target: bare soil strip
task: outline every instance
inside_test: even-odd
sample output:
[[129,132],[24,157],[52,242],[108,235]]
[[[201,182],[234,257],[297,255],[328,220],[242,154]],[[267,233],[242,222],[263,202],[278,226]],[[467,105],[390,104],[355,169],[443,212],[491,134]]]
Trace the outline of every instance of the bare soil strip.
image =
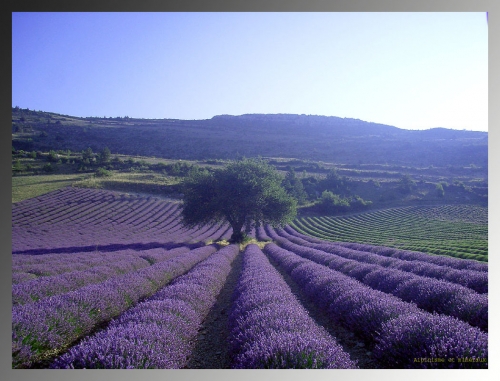
[[240,252],[232,263],[232,268],[214,306],[203,323],[196,339],[195,346],[186,368],[195,369],[231,369],[232,359],[228,343],[229,338],[228,323],[228,313],[231,306],[233,292],[239,279],[242,267],[242,253]]

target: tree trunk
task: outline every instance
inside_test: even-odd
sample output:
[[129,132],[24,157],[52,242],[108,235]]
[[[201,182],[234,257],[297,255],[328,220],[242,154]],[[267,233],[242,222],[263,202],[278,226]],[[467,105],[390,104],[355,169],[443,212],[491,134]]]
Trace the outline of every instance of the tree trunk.
[[230,242],[237,243],[241,243],[243,240],[245,236],[246,235],[242,232],[243,224],[238,222],[236,223],[232,223],[231,226],[233,230],[233,231],[232,235],[230,239]]

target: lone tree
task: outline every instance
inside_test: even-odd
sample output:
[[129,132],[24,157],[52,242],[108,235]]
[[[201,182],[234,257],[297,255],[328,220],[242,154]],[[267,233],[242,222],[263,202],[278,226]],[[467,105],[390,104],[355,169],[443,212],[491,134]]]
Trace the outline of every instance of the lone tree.
[[111,153],[108,147],[105,147],[105,148],[101,150],[98,156],[98,162],[101,164],[107,164],[110,162],[111,158]]
[[296,217],[297,201],[287,193],[281,185],[283,179],[275,170],[262,160],[250,159],[245,159],[231,163],[223,169],[219,169],[212,172],[205,170],[192,170],[183,183],[183,191],[184,195],[182,213],[183,224],[192,227],[208,223],[219,223],[228,222],[234,231],[231,237],[231,242],[242,242],[245,236],[243,226],[248,233],[252,227],[267,223],[273,226],[282,226],[291,222]]

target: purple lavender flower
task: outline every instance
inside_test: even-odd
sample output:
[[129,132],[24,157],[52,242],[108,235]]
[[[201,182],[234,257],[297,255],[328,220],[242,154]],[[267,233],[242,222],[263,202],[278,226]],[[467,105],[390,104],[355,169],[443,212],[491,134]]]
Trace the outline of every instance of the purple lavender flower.
[[139,303],[111,322],[108,328],[84,339],[81,343],[52,362],[51,368],[181,368],[185,366],[193,345],[193,341],[203,320],[215,302],[217,296],[220,291],[231,268],[230,264],[238,252],[237,245],[231,245],[220,250],[201,262],[184,275],[176,279],[172,284],[165,287],[146,300]]
[[293,294],[281,276],[274,268],[256,245],[248,245],[244,253],[242,273],[234,293],[234,302],[230,313],[231,347],[234,354],[233,368],[356,368],[355,364],[332,337],[309,317],[307,312]]
[[14,307],[12,311],[12,320],[13,342],[18,347],[23,348],[17,353],[13,353],[13,367],[28,366],[33,362],[44,358],[50,353],[59,351],[74,341],[88,334],[99,324],[106,322],[122,313],[134,305],[141,299],[149,296],[175,278],[185,273],[197,263],[206,258],[217,249],[213,246],[206,246],[193,250],[186,254],[131,273],[111,278],[102,283],[89,285],[71,292],[50,297],[34,303]]
[[[318,245],[314,244],[302,245],[294,243],[283,237],[279,236],[275,240],[284,248],[296,254],[329,267],[346,275],[357,279],[375,289],[395,295],[405,301],[414,303],[420,308],[430,312],[438,312],[459,318],[486,331],[488,330],[487,320],[488,302],[486,297],[458,284],[405,272],[392,267],[384,267],[397,261],[405,263],[401,268],[412,270],[410,264],[414,264],[416,268],[415,273],[425,272],[429,266],[437,266],[417,261],[411,262],[406,262],[391,258],[369,259],[377,256],[369,253],[365,253],[368,259],[364,258],[364,253],[343,248],[339,250],[334,246]],[[278,233],[285,235],[298,242],[303,240],[292,236],[277,228]],[[326,252],[309,246],[320,247],[330,252]],[[420,263],[425,270],[420,272],[419,265]],[[392,262],[385,263],[388,259]]]
[[[338,322],[351,331],[377,344],[376,358],[389,368],[422,367],[485,367],[484,363],[458,363],[443,365],[413,363],[414,359],[434,356],[441,358],[471,358],[478,359],[487,357],[487,334],[479,329],[450,316],[431,314],[418,309],[414,304],[404,302],[394,296],[373,290],[346,276],[309,261],[298,265],[291,271],[286,270],[319,307],[328,312],[333,320]],[[300,261],[300,257],[273,244],[268,244],[263,251],[279,263]]]
[[394,368],[487,368],[488,346],[488,338],[486,333],[454,318],[442,315],[417,313],[402,316],[383,324],[380,334],[377,338],[377,343],[373,352],[375,358],[387,367]]

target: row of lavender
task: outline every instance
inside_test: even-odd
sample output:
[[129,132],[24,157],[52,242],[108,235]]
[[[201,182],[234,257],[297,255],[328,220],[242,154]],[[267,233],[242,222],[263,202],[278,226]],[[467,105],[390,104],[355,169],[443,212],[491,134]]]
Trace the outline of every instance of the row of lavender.
[[12,232],[13,254],[28,254],[71,253],[97,251],[115,251],[130,248],[143,250],[173,243],[182,243],[213,239],[213,240],[228,239],[231,234],[231,229],[227,226],[206,226],[196,229],[187,229],[181,224],[178,216],[172,216],[172,223],[164,225],[161,230],[137,231],[134,226],[120,225],[109,225],[105,227],[90,223],[84,225],[77,223],[70,224],[63,226],[48,224],[30,227],[24,227],[12,226]]
[[[40,262],[28,265],[17,265],[13,271],[12,302],[14,306],[35,302],[51,296],[73,291],[87,285],[100,283],[110,278],[123,274],[127,274],[173,258],[178,255],[189,252],[190,248],[182,246],[171,250],[165,250],[164,248],[152,249],[140,252],[133,250],[129,250],[112,253],[95,253],[75,255],[67,254],[59,254],[49,260],[43,256],[37,256]],[[34,279],[22,282],[14,282],[20,275],[37,273],[46,275]]]
[[12,211],[12,241],[14,254],[43,254],[51,252],[68,252],[89,251],[99,249],[111,250],[124,249],[126,245],[138,245],[165,244],[173,242],[187,242],[191,240],[226,239],[230,237],[232,231],[228,225],[215,225],[188,229],[183,226],[179,217],[180,209],[178,204],[153,199],[125,198],[114,192],[71,188],[67,188],[15,204]]
[[129,249],[111,252],[86,252],[67,254],[46,254],[42,256],[26,255],[20,254],[13,256],[12,274],[13,278],[12,283],[16,284],[24,282],[28,280],[59,275],[76,271],[83,271],[104,266],[108,267],[112,266],[118,271],[126,271],[120,266],[125,265],[129,267],[130,263],[138,268],[160,261],[165,253],[171,249],[166,246],[150,249],[140,251]]
[[398,258],[407,261],[415,261],[449,267],[454,269],[463,270],[470,270],[484,272],[488,272],[488,265],[487,263],[470,260],[460,259],[447,256],[431,255],[425,253],[406,250],[402,250],[390,247],[378,246],[358,243],[344,242],[332,242],[305,235],[298,232],[289,226],[284,229],[289,233],[312,243],[319,243],[321,244],[328,243],[349,248],[367,253],[374,253],[378,255],[393,258]]
[[[461,285],[440,279],[413,274],[414,268],[419,268],[416,262],[407,262],[393,258],[387,258],[370,253],[359,252],[332,244],[315,244],[293,236],[282,230],[269,228],[268,233],[281,247],[349,276],[374,289],[396,296],[405,301],[414,303],[420,308],[429,312],[436,312],[455,317],[487,331],[488,327],[488,296]],[[441,274],[447,275],[451,273],[456,275],[455,281],[465,280],[464,284],[487,287],[487,273],[468,270],[458,270],[441,267]],[[438,276],[439,272],[433,268],[433,275]],[[474,277],[470,274],[477,275],[481,277]],[[435,265],[428,266],[439,267]],[[485,279],[481,278],[486,275]]]
[[341,346],[321,327],[315,323],[293,294],[288,286],[257,245],[248,245],[243,254],[243,268],[234,295],[230,317],[231,339],[230,345],[234,356],[233,363],[235,368],[356,368],[356,365],[343,350]]
[[53,362],[51,368],[180,368],[185,367],[193,347],[194,339],[202,322],[215,302],[216,298],[222,287],[231,268],[231,264],[239,251],[237,245],[230,245],[218,251],[197,265],[188,273],[180,277],[150,297],[131,308],[110,323],[106,329],[87,337]]
[[[452,317],[423,311],[413,303],[404,302],[398,297],[375,290],[348,276],[295,254],[270,242],[263,251],[277,263],[298,284],[308,297],[334,321],[365,340],[374,345],[373,356],[382,365],[389,368],[487,368],[488,344],[488,335],[478,328]],[[431,359],[431,361],[418,361],[421,359]]]
[[[76,217],[83,222],[87,219],[101,220],[109,222],[123,223],[138,215],[146,209],[146,205],[153,207],[159,205],[157,200],[144,198],[129,198],[113,192],[89,189],[71,188],[65,188],[31,199],[25,200],[15,204],[12,214],[12,220],[14,225],[31,225],[49,222],[54,223],[67,223],[73,221]],[[162,208],[158,211],[158,217],[176,205],[163,204]]]
[[[310,237],[299,236],[293,229],[287,227],[276,231],[279,235],[296,243],[332,253],[350,259],[369,264],[376,264],[384,267],[396,269],[432,278],[444,280],[464,286],[480,293],[488,293],[488,264],[469,260],[460,260],[449,257],[439,257],[423,253],[411,252],[381,247],[343,243],[334,243],[316,240]],[[382,253],[392,253],[394,256],[383,255]],[[442,258],[436,264],[436,258]]]
[[62,351],[77,340],[89,334],[100,325],[121,314],[142,299],[152,295],[173,279],[185,273],[195,265],[216,251],[216,246],[211,245],[198,248],[172,258],[141,269],[124,274],[110,277],[103,282],[87,285],[68,292],[41,299],[37,302],[14,306],[12,310],[12,345],[13,367],[29,367],[35,362],[43,360],[50,356]]

